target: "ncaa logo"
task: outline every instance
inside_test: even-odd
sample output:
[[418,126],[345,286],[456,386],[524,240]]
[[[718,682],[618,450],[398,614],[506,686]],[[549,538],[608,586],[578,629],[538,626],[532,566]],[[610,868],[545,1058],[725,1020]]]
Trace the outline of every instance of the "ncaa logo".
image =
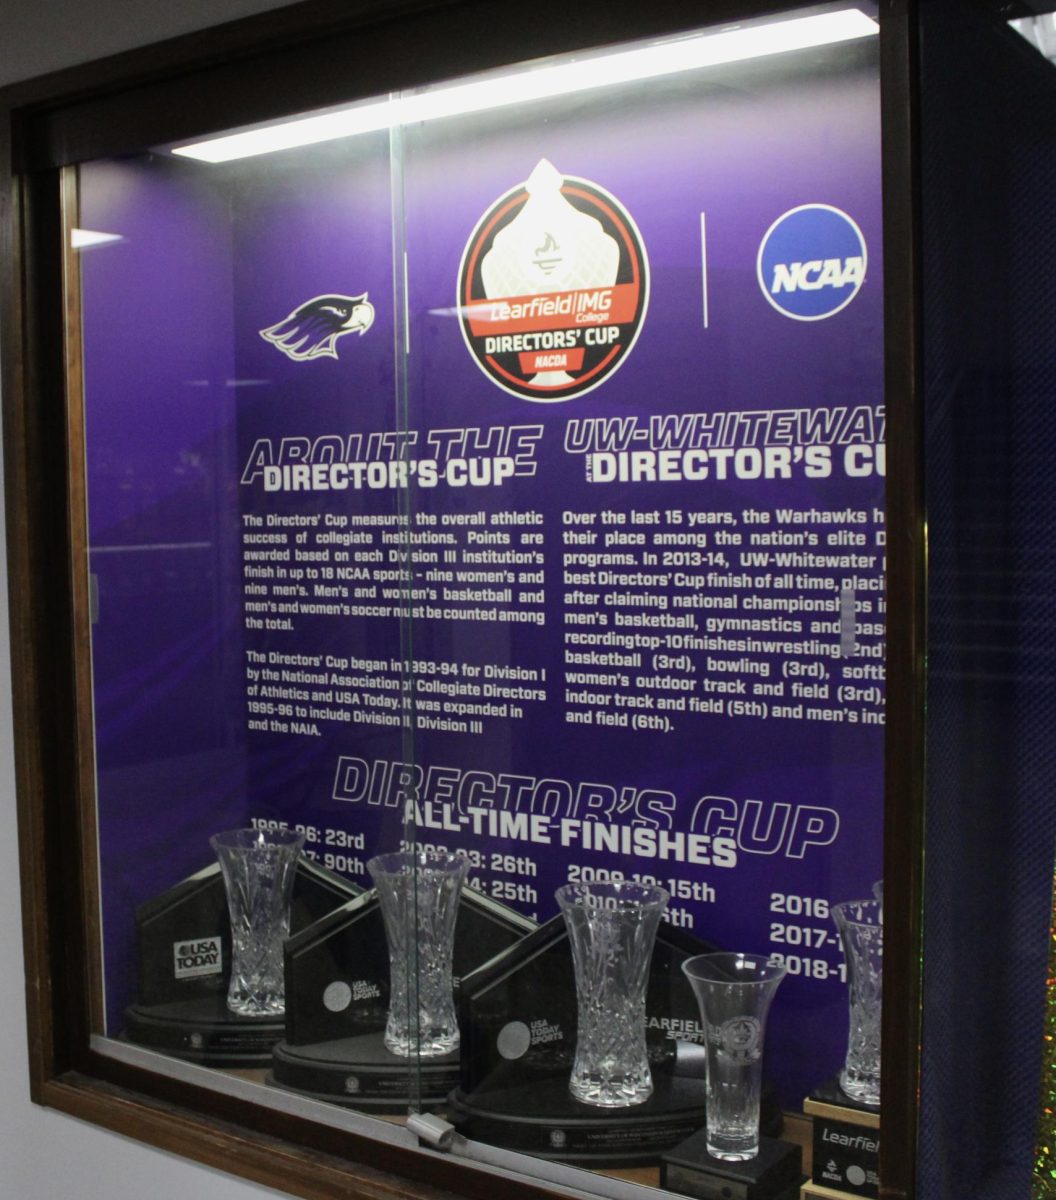
[[858,292],[865,277],[867,258],[865,239],[855,221],[841,210],[825,204],[808,204],[787,211],[772,224],[762,239],[757,258],[757,276],[761,290],[770,304],[785,316],[802,321],[820,320],[831,316],[847,306]]

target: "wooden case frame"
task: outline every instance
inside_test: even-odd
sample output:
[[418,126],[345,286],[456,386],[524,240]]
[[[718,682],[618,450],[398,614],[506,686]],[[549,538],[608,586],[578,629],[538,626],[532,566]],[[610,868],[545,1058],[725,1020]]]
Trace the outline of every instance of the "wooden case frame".
[[[621,0],[539,1],[512,22],[499,19],[490,0],[311,0],[0,90],[0,325],[12,662],[32,1100],[195,1160],[303,1197],[486,1196],[496,1181],[464,1161],[384,1144],[99,1055],[90,1047],[93,920],[92,752],[88,674],[88,597],[76,564],[85,547],[79,418],[78,325],[62,304],[76,262],[61,250],[75,162],[550,54],[764,14],[781,7],[765,0],[657,0],[647,7]],[[921,481],[915,21],[913,0],[882,0],[881,21],[888,439],[889,615],[885,833],[886,926],[881,1197],[913,1196],[919,1047],[920,890],[922,837],[925,544]],[[504,1184],[512,1200],[554,1194],[554,1187],[510,1178]]]

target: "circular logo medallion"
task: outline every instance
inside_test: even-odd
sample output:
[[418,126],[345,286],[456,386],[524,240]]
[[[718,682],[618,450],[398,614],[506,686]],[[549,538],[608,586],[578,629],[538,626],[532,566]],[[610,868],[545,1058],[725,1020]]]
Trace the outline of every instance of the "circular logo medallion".
[[464,341],[478,366],[496,385],[521,398],[543,403],[563,401],[596,388],[622,364],[636,341],[649,301],[648,263],[640,235],[630,215],[612,195],[590,181],[561,174],[543,159],[525,182],[500,197],[482,217],[466,245],[459,271],[457,304]]
[[531,1047],[531,1032],[529,1026],[519,1021],[506,1023],[499,1032],[496,1042],[496,1047],[500,1055],[506,1060],[515,1060],[524,1056]]
[[865,277],[867,254],[865,239],[855,221],[840,209],[824,204],[808,204],[789,210],[772,224],[762,239],[757,258],[757,276],[760,288],[769,303],[785,316],[802,321],[813,321],[831,317],[848,305],[858,292]]
[[325,988],[323,995],[323,1004],[328,1011],[336,1013],[341,1012],[348,1008],[352,1000],[352,990],[348,984],[343,981],[334,981]]
[[719,1051],[737,1063],[747,1064],[753,1062],[760,1057],[762,1052],[760,1022],[752,1016],[741,1016],[726,1021],[718,1028]]

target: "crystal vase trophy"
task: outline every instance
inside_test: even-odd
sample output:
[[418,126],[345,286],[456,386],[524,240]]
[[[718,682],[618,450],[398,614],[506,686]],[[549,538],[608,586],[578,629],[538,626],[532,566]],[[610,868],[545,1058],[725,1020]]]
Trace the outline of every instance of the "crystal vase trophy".
[[883,920],[882,899],[849,901],[833,907],[832,912],[842,942],[848,973],[850,1022],[846,1059],[839,1076],[840,1087],[853,1100],[870,1107],[880,1107],[880,1048],[883,947]]
[[837,1074],[816,1086],[803,1102],[804,1113],[812,1119],[814,1149],[811,1180],[803,1197],[819,1195],[833,1196],[876,1195],[879,1186],[881,1001],[883,921],[883,880],[872,884],[873,898],[853,900],[833,906],[831,910],[842,943],[849,994],[849,1031],[843,1063]]
[[707,1063],[706,1151],[716,1159],[737,1162],[756,1158],[760,1147],[760,1102],[766,1021],[771,1001],[787,969],[755,954],[717,953],[691,958],[682,967],[697,999],[706,1031]]
[[283,943],[289,935],[290,907],[297,860],[304,840],[303,834],[287,830],[240,829],[214,835],[209,841],[219,860],[227,897],[232,937],[232,961],[227,1006],[233,1013],[248,1017],[276,1016],[285,1013],[285,994],[283,964]]
[[452,964],[455,926],[461,891],[469,864],[465,857],[445,852],[406,851],[377,856],[367,863],[381,904],[390,958],[390,1003],[384,1038],[385,1047],[394,1055],[432,1057],[448,1054],[459,1045],[459,1032],[454,1002]]
[[600,1107],[617,1108],[643,1103],[653,1092],[645,1039],[645,1006],[647,978],[658,924],[670,895],[660,887],[633,883],[566,884],[555,893],[568,929],[575,976],[577,1007],[577,1037],[569,1091],[580,1102]]

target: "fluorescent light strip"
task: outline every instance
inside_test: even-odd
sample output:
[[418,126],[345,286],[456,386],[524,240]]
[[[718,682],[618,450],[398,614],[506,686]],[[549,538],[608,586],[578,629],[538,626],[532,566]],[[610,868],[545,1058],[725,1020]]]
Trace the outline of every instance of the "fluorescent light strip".
[[877,35],[878,24],[856,8],[833,12],[676,39],[640,48],[533,68],[373,102],[319,116],[308,117],[173,148],[174,154],[214,163],[235,160],[385,129],[397,123],[406,125],[570,94],[595,88],[670,75],[701,67],[724,64]]
[[72,228],[71,233],[71,248],[76,250],[123,240],[122,235],[108,233],[77,228]]

